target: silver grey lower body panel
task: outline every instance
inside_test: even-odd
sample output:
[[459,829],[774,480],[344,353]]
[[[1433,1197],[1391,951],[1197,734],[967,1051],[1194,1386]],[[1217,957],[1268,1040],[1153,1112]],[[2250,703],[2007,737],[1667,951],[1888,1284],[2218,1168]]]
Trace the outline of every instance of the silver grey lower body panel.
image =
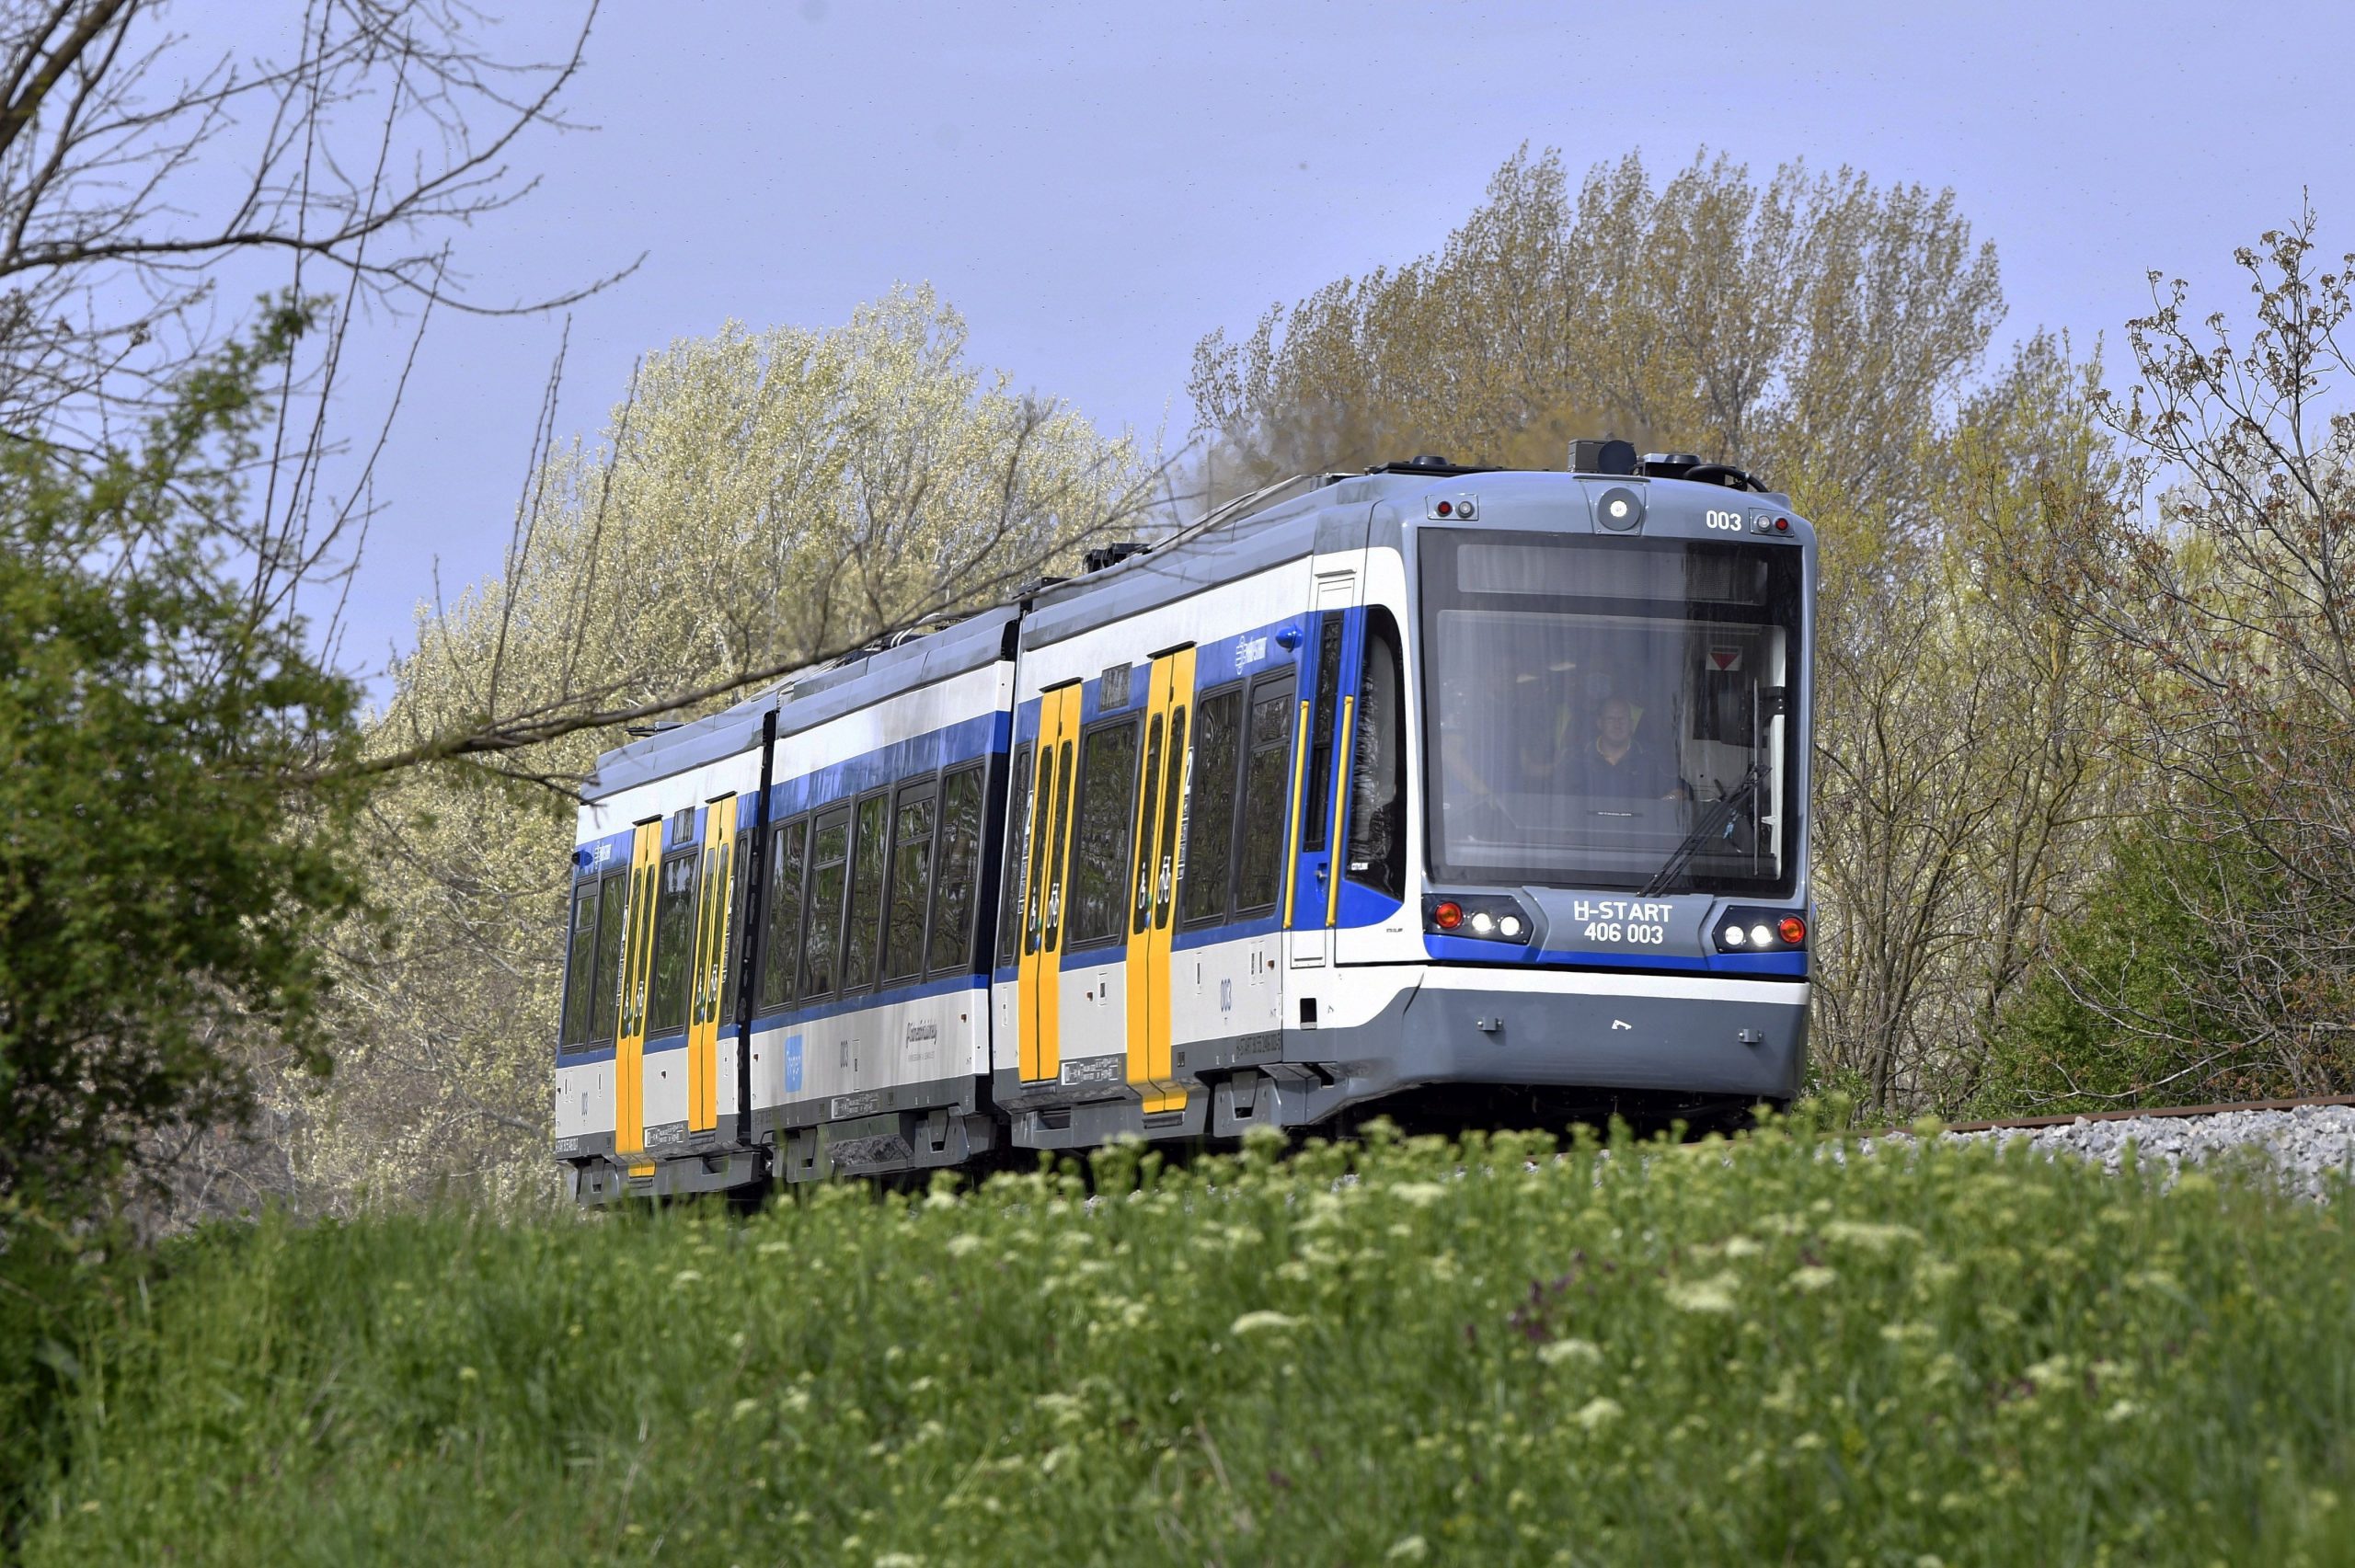
[[1367,1024],[1349,1031],[1286,1030],[1285,1061],[1326,1063],[1341,1093],[1335,1109],[1419,1085],[1461,1084],[1634,1092],[1782,1101],[1796,1096],[1803,1075],[1810,990],[1807,982],[1434,966]]
[[1129,1134],[1160,1141],[1236,1136],[1252,1126],[1305,1127],[1379,1111],[1421,1093],[1461,1090],[1545,1093],[1568,1104],[1580,1096],[1657,1095],[1687,1101],[1784,1102],[1797,1096],[1804,1074],[1809,994],[1807,981],[1649,975],[1466,965],[1367,966],[1350,975],[1367,999],[1351,1022],[1185,1043],[1172,1058],[1188,1097],[1184,1108],[1147,1116],[1119,1057],[1074,1058],[1054,1081],[1024,1084],[1012,1070],[948,1079],[757,1110],[741,1148],[731,1116],[703,1148],[672,1143],[672,1127],[648,1129],[652,1174],[632,1177],[614,1158],[610,1135],[566,1140],[569,1185],[584,1202],[719,1190],[780,1178],[793,1182],[958,1166],[1001,1148],[1079,1151]]

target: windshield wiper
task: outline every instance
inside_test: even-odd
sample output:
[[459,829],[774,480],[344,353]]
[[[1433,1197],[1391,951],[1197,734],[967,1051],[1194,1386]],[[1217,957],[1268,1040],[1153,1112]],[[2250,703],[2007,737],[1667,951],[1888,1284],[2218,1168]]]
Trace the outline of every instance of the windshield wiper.
[[1637,896],[1646,898],[1665,891],[1671,884],[1685,873],[1694,856],[1711,841],[1728,836],[1743,806],[1755,795],[1764,781],[1765,761],[1753,761],[1734,789],[1710,804],[1697,822]]

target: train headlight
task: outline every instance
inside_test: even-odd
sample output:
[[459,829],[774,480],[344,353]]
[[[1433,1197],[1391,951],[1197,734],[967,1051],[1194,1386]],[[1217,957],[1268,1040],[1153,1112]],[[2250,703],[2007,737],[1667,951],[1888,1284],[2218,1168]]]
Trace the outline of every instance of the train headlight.
[[1803,911],[1784,909],[1736,906],[1720,910],[1709,928],[1717,952],[1776,955],[1805,950],[1809,932]]
[[1479,940],[1500,944],[1528,945],[1534,939],[1534,919],[1522,903],[1511,894],[1468,893],[1452,896],[1428,895],[1422,904],[1426,932],[1463,940]]
[[1643,521],[1645,508],[1642,497],[1631,486],[1614,486],[1603,492],[1596,503],[1597,518],[1602,527],[1612,532],[1627,532],[1637,529]]

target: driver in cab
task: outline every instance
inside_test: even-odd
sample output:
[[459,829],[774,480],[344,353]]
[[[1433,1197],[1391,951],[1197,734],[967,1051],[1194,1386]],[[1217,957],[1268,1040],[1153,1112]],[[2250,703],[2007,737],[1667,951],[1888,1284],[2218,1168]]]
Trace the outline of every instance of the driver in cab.
[[1600,704],[1593,737],[1577,753],[1568,776],[1572,790],[1595,797],[1673,800],[1689,798],[1689,793],[1672,761],[1650,746],[1637,734],[1637,713],[1626,699],[1613,696]]

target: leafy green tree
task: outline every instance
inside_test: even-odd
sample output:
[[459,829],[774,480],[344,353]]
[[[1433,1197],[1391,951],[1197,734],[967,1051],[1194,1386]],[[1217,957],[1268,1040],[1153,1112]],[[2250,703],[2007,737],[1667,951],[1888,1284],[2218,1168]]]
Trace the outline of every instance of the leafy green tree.
[[2145,780],[2149,843],[2131,864],[2164,865],[2168,879],[2142,884],[2165,909],[2149,918],[2186,935],[2177,1005],[2158,1005],[2136,973],[2102,961],[2118,930],[2097,920],[2066,977],[2074,1001],[2107,1020],[2144,1065],[2126,1091],[2205,1097],[2248,1089],[2315,1094],[2355,1087],[2355,349],[2344,336],[2355,305],[2355,254],[2332,267],[2317,252],[2315,214],[2237,251],[2254,303],[2246,324],[2218,313],[2192,324],[2184,284],[2152,273],[2154,310],[2129,325],[2131,384],[2103,406],[2127,459],[2135,498],[2088,531],[2043,571],[2056,612],[2097,629],[2117,713],[2119,750]]
[[360,887],[338,842],[354,797],[330,773],[357,740],[354,684],[321,664],[289,599],[267,591],[271,571],[235,551],[269,406],[255,391],[291,354],[305,314],[280,309],[258,336],[184,378],[140,446],[70,464],[52,448],[20,441],[0,445],[0,1217],[30,1205],[55,1216],[87,1210],[121,1177],[154,1167],[172,1133],[241,1117],[252,1093],[238,1041],[267,1030],[308,1070],[324,1069],[325,933],[355,910]]
[[1853,169],[1825,176],[1788,164],[1762,184],[1731,160],[1704,155],[1659,186],[1636,155],[1591,168],[1574,194],[1557,153],[1522,150],[1498,170],[1481,204],[1435,254],[1327,285],[1288,309],[1272,305],[1240,344],[1215,330],[1197,345],[1190,389],[1222,490],[1428,452],[1527,466],[1559,465],[1570,438],[1612,433],[1771,470],[1781,483],[1838,487],[1879,505],[1901,496],[1913,439],[1973,372],[2004,305],[1993,246],[1974,243],[1951,192],[1876,185]]
[[[478,10],[424,0],[339,0],[268,17],[156,0],[0,1],[0,466],[10,787],[26,802],[6,830],[0,936],[24,933],[0,960],[0,1202],[45,1185],[54,1201],[94,1197],[133,1166],[159,1185],[206,1188],[252,1173],[196,1157],[236,1145],[253,1111],[282,1133],[292,1082],[323,1067],[335,961],[318,944],[350,890],[326,845],[363,797],[354,773],[394,765],[381,750],[363,761],[341,672],[303,650],[339,646],[337,603],[373,516],[383,439],[353,438],[350,391],[338,383],[354,321],[407,317],[415,339],[449,313],[537,311],[593,292],[603,282],[517,302],[482,300],[465,283],[454,232],[491,219],[533,189],[526,155],[537,137],[565,129],[559,103],[581,66],[597,0],[531,22],[552,53]],[[282,1188],[283,1139],[258,1153],[281,1170],[238,1199]],[[276,407],[265,433],[253,390],[265,384]],[[306,627],[294,608],[308,597],[326,623]],[[270,288],[312,303],[288,315]]]
[[1155,475],[1133,445],[970,362],[962,320],[926,288],[900,291],[830,329],[729,327],[651,355],[594,447],[573,444],[548,456],[504,573],[420,618],[418,650],[398,666],[393,701],[369,727],[366,765],[388,769],[361,830],[371,895],[389,919],[345,933],[337,967],[355,1014],[330,1083],[281,1074],[272,1096],[299,1204],[342,1210],[367,1194],[418,1195],[445,1185],[482,1196],[550,1192],[550,1078],[575,788],[635,725],[710,712],[753,688],[880,637],[1001,599],[1040,572],[1074,570],[1082,544],[1143,520]]
[[1828,533],[1820,629],[1813,845],[1818,903],[1815,1066],[1852,1089],[1864,1113],[1955,1108],[1972,1097],[1998,1013],[2041,960],[2049,932],[2073,916],[2101,858],[2101,832],[2120,795],[2095,631],[2080,618],[2053,613],[2038,574],[2113,509],[2117,464],[2094,409],[2099,381],[2054,338],[2039,335],[1920,443],[1921,487],[1939,504],[1929,520],[1876,533],[1857,519],[1836,517]]
[[2053,1112],[2106,1110],[2126,1105],[2267,1095],[2284,1087],[2275,1060],[2247,1046],[2226,999],[2236,993],[2237,938],[2245,912],[2278,904],[2283,896],[2278,876],[2252,855],[2184,854],[2184,825],[2156,817],[2121,823],[2108,845],[2106,867],[2080,912],[2052,933],[2050,954],[2004,1007],[1995,1027],[1977,1104],[1994,1116],[2027,1107]]

